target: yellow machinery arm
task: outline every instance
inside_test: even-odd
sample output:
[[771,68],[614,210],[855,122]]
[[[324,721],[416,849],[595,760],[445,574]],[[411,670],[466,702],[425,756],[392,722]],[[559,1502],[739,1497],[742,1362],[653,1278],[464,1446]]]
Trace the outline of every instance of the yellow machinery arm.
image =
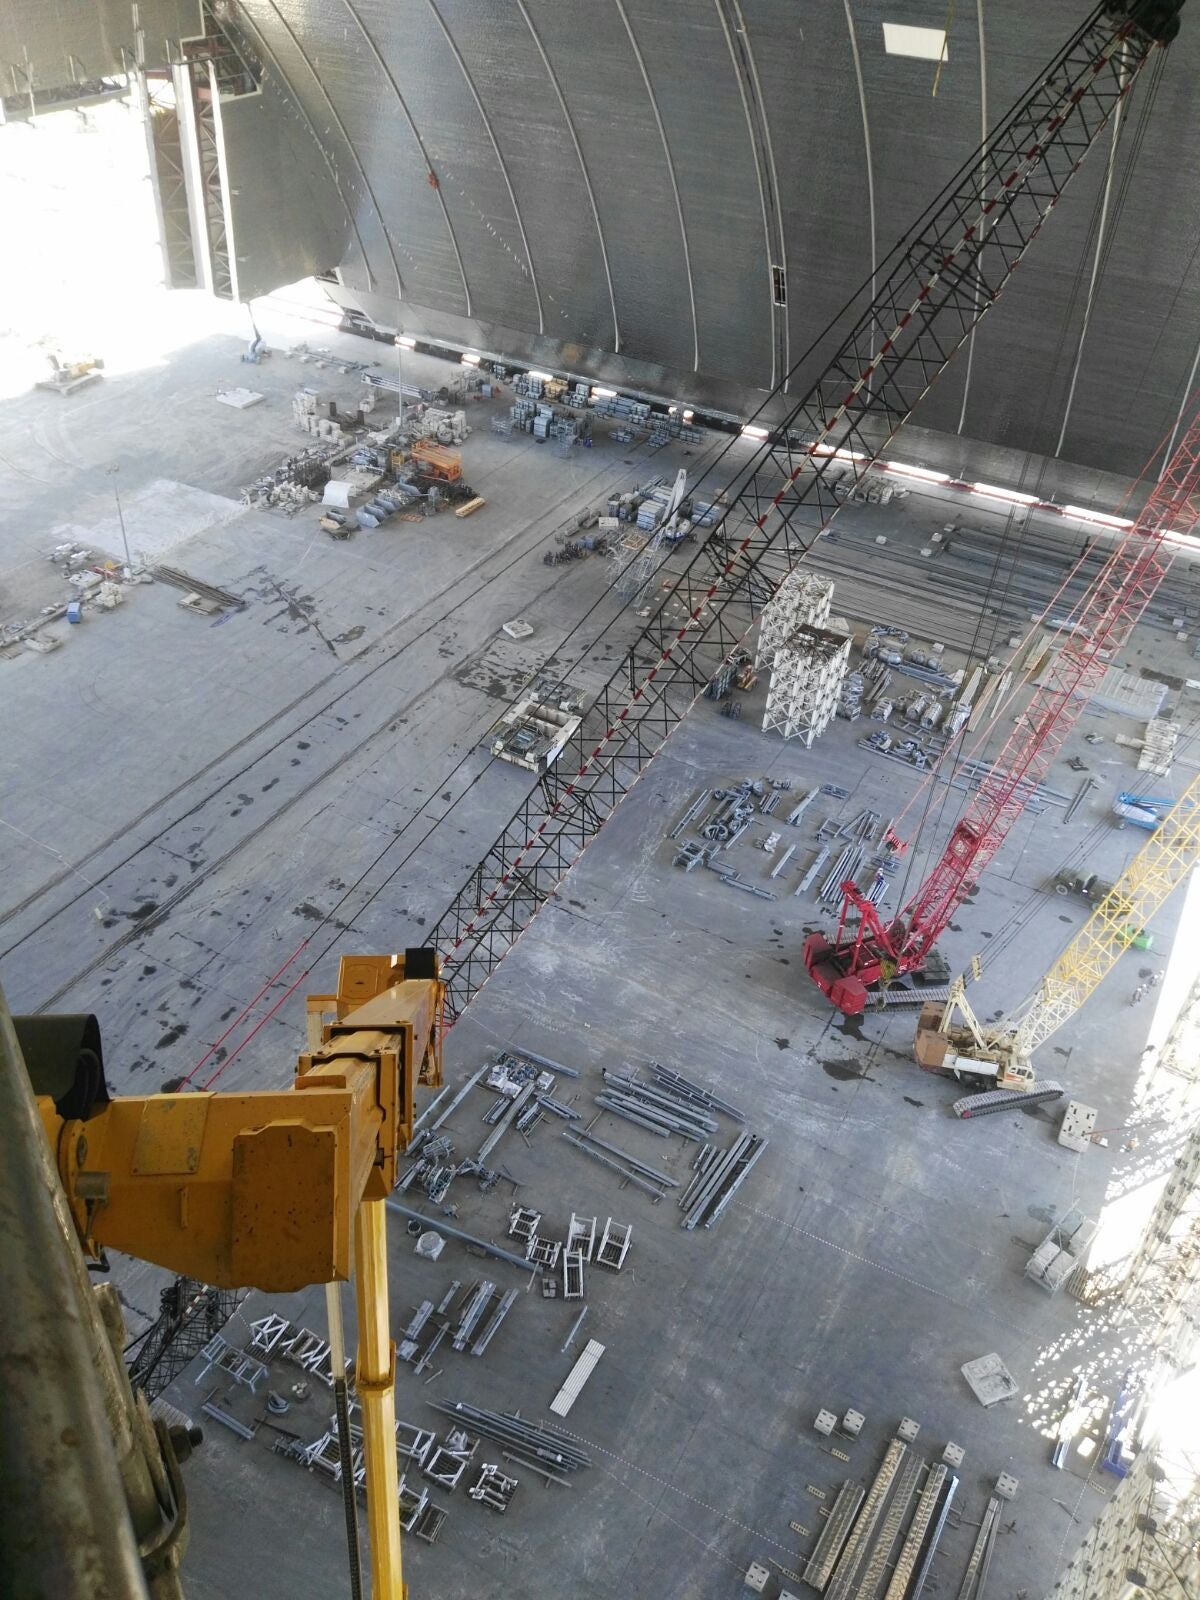
[[41,1113],[81,1241],[93,1258],[108,1246],[214,1285],[281,1292],[352,1276],[354,1217],[361,1200],[385,1200],[396,1182],[398,1158],[411,1137],[414,1083],[440,1084],[440,979],[406,979],[404,957],[343,957],[336,996],[315,998],[309,1006],[333,1012],[316,1047],[301,1056],[291,1089],[227,1094],[191,1093],[120,1097],[88,1109],[86,1116],[62,1118],[48,1097],[38,1097]]
[[[343,957],[336,994],[309,999],[309,1043],[290,1089],[230,1094],[193,1093],[107,1098],[95,1040],[95,1073],[66,1092],[39,1092],[37,1104],[83,1249],[96,1258],[109,1246],[210,1284],[279,1292],[354,1277],[359,1338],[356,1383],[362,1414],[374,1600],[403,1600],[394,1406],[395,1350],[389,1331],[385,1201],[395,1185],[399,1158],[412,1136],[414,1085],[440,1086],[443,987],[435,951],[411,950],[404,955]],[[29,1019],[30,1038],[36,1039],[38,1019]]]

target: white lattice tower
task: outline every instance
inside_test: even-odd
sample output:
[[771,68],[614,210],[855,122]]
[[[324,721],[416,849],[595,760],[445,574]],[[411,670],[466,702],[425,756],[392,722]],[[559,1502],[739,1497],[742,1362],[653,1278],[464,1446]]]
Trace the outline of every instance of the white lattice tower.
[[823,628],[829,617],[834,585],[832,579],[797,568],[784,582],[775,596],[764,610],[760,619],[755,661],[756,667],[770,666],[773,654],[793,632],[797,626],[804,625],[814,628]]
[[809,748],[835,715],[840,691],[848,666],[850,646],[849,637],[807,624],[797,624],[774,651],[770,666],[770,678],[763,718],[763,731],[778,731],[786,738],[799,738]]
[[1182,1455],[1166,1455],[1147,1448],[1139,1455],[1084,1539],[1064,1574],[1047,1594],[1047,1600],[1131,1600],[1136,1595],[1148,1600],[1181,1600],[1181,1596],[1200,1594],[1200,1497],[1197,1493],[1196,1461]]
[[611,586],[622,596],[634,591],[629,576],[629,569],[646,548],[650,535],[633,524],[623,524],[617,536],[608,541],[608,560]]
[[635,605],[641,601],[642,593],[653,577],[656,556],[660,554],[665,538],[666,524],[661,522],[648,537],[641,550],[621,576],[616,587],[616,592],[622,596],[634,596]]

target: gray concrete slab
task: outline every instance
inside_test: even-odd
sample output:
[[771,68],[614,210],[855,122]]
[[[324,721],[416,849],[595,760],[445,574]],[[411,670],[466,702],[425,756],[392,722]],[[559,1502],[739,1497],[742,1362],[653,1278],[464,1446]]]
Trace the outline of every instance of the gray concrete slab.
[[[595,1462],[570,1491],[522,1490],[497,1542],[484,1514],[455,1495],[441,1545],[409,1548],[410,1582],[455,1598],[516,1580],[529,1593],[729,1595],[751,1559],[779,1562],[775,1577],[798,1569],[821,1524],[809,1483],[830,1495],[844,1475],[869,1481],[889,1432],[906,1413],[923,1424],[917,1448],[935,1460],[949,1439],[965,1446],[960,1523],[948,1529],[936,1571],[956,1585],[994,1475],[1009,1470],[1023,1482],[993,1567],[1004,1592],[1041,1593],[1112,1485],[1101,1473],[1087,1483],[1049,1467],[1050,1436],[1079,1360],[1110,1383],[1115,1350],[1100,1321],[1069,1298],[1052,1299],[1021,1278],[1024,1262],[1052,1216],[1072,1202],[1099,1208],[1113,1154],[1097,1147],[1080,1158],[1056,1145],[1048,1112],[963,1124],[949,1116],[954,1087],[919,1072],[909,1055],[912,1017],[868,1018],[855,1038],[832,1022],[798,974],[797,946],[812,907],[790,898],[771,904],[731,895],[710,874],[673,871],[662,836],[699,774],[712,784],[743,770],[792,769],[799,782],[846,768],[851,729],[836,727],[812,754],[776,745],[703,707],[679,733],[449,1040],[448,1059],[456,1080],[490,1047],[514,1039],[584,1069],[563,1091],[587,1105],[603,1065],[633,1066],[653,1055],[692,1072],[747,1108],[772,1145],[717,1230],[685,1235],[669,1200],[657,1207],[569,1148],[553,1126],[502,1147],[505,1164],[557,1234],[571,1209],[634,1221],[634,1250],[620,1279],[590,1273],[588,1333],[609,1347],[567,1424]],[[419,1421],[429,1392],[540,1416],[570,1363],[558,1350],[572,1311],[524,1294],[485,1362],[448,1357],[433,1385],[400,1373],[399,1413]],[[1097,1034],[1081,1030],[1070,1061],[1073,1093],[1127,1105],[1146,1016],[1115,984],[1091,1002]],[[200,1595],[222,1593],[239,1522],[220,1463],[260,1448],[216,1438],[194,1465]],[[958,1372],[963,1361],[997,1349],[1018,1381],[1019,1397],[1004,1408],[981,1409]],[[1032,825],[1012,880],[1026,898],[1069,832],[1053,818]],[[810,1427],[819,1407],[863,1409],[869,1422],[843,1464]],[[691,1151],[605,1117],[607,1138],[685,1176]],[[1058,900],[1047,896],[1005,984],[1048,958],[1059,937]],[[398,1235],[393,1252],[395,1320],[428,1292],[429,1274]],[[507,1201],[462,1190],[458,1225],[499,1239]],[[997,889],[963,911],[956,950],[1002,920],[1012,904]],[[297,1535],[332,1582],[340,1558],[338,1539],[316,1522]],[[478,1138],[488,1097],[474,1095],[448,1125],[464,1151]],[[436,1282],[484,1269],[449,1245]],[[302,1478],[286,1491],[289,1507],[331,1497]]]

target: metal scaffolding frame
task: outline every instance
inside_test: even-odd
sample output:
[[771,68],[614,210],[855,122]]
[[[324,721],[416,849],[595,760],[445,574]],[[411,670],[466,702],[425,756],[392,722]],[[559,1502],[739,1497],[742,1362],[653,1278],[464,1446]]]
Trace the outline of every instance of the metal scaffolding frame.
[[238,299],[236,267],[231,242],[221,114],[222,101],[261,93],[261,66],[257,56],[228,19],[219,18],[211,0],[202,0],[203,35],[180,41],[182,73],[176,79],[177,90],[183,77],[190,95],[195,160],[198,176],[198,202],[207,257],[207,288],[219,298]]
[[762,612],[756,640],[755,667],[770,669],[776,652],[799,625],[825,629],[829,619],[834,586],[832,578],[798,568],[786,578]]
[[151,155],[151,174],[157,207],[167,285],[172,288],[195,288],[198,280],[179,116],[173,76],[167,71],[139,73],[138,79]]
[[[787,412],[732,480],[721,519],[650,617],[629,659],[607,682],[552,773],[527,797],[433,929],[432,940],[443,953],[448,981],[447,1019],[459,1016],[750,627],[761,607],[839,509],[828,470],[848,462],[850,479],[860,480],[998,296],[1114,110],[1133,85],[1157,42],[1140,27],[1102,4],[879,266],[874,298],[864,286],[834,327],[849,327],[820,373],[794,404],[778,387],[759,415]],[[787,379],[795,387],[801,363]]]
[[773,653],[762,725],[764,731],[778,731],[785,739],[800,739],[808,749],[833,719],[848,667],[851,640],[849,636],[799,622]]

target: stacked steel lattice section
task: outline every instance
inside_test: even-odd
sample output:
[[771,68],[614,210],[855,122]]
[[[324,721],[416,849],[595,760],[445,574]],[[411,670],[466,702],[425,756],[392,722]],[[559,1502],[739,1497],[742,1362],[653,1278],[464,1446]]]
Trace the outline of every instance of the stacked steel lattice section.
[[[954,829],[936,865],[892,926],[887,929],[853,884],[845,885],[846,898],[838,940],[832,945],[820,935],[811,935],[805,944],[804,963],[817,984],[845,1014],[861,1012],[870,984],[919,967],[1022,813],[1111,662],[1122,649],[1169,568],[1174,552],[1173,538],[1190,535],[1200,520],[1200,418],[1197,414],[1131,529],[1122,537],[1072,616],[1072,627],[1034,691],[1032,698]],[[843,941],[842,930],[855,911],[860,919],[853,937]]]
[[[857,314],[838,319],[838,329],[854,318],[822,371],[733,480],[722,519],[647,624],[627,663],[610,679],[548,779],[527,798],[433,930],[448,980],[447,1021],[459,1015],[690,707],[714,671],[746,633],[762,606],[839,507],[826,476],[831,463],[849,461],[853,481],[867,470],[998,295],[1090,148],[1162,36],[1170,37],[1163,8],[1101,5],[880,266],[877,295]],[[787,398],[781,386],[764,402],[773,416]],[[794,389],[804,376],[795,368],[788,381]]]

